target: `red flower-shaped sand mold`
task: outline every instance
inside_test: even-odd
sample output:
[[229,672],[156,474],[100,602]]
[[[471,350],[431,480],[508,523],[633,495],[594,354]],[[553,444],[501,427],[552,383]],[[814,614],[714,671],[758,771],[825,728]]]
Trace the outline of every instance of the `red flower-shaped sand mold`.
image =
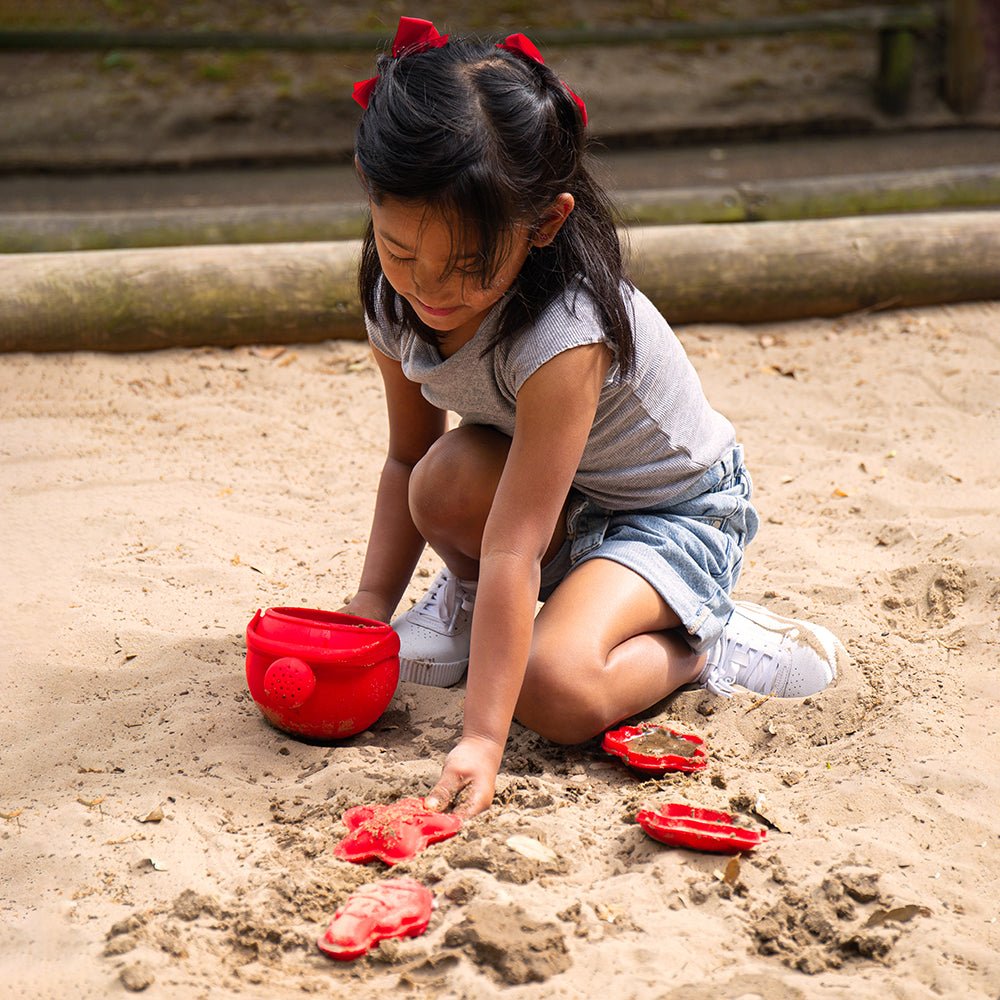
[[387,805],[359,806],[347,810],[341,818],[350,832],[334,849],[335,857],[360,864],[377,858],[390,865],[410,859],[429,845],[453,836],[461,828],[461,819],[451,814],[440,813],[429,810],[422,799],[406,798]]
[[703,851],[733,854],[753,849],[765,840],[767,832],[765,827],[751,829],[736,824],[734,816],[729,813],[694,807],[680,803],[672,803],[642,810],[636,814],[636,821],[649,836],[665,844]]
[[331,958],[339,960],[351,960],[361,956],[380,941],[388,938],[420,935],[427,929],[433,907],[433,893],[415,880],[408,878],[386,880],[364,886],[351,894],[343,906],[339,908],[326,931],[317,941],[318,948]]
[[[648,772],[693,772],[703,770],[707,765],[707,756],[703,749],[704,742],[699,736],[677,732],[664,726],[625,726],[605,733],[602,744],[603,749],[609,753],[619,757],[629,766],[637,770]],[[632,744],[644,739],[648,742],[658,737],[676,744],[681,741],[691,745],[693,751],[688,753],[666,750],[655,752],[643,751]]]

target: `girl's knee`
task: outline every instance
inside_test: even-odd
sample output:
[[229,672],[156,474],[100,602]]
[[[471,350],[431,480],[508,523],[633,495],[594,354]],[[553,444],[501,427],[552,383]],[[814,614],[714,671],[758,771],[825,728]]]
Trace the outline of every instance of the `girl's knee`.
[[409,498],[411,512],[417,521],[427,520],[451,524],[462,521],[485,503],[488,512],[505,461],[509,440],[503,435],[487,427],[470,426],[457,428],[441,436],[414,467],[410,475]]
[[515,715],[520,723],[552,742],[567,745],[581,743],[602,732],[606,725],[606,708],[596,673],[604,666],[593,661],[593,654],[567,649],[548,652],[536,648],[531,656]]

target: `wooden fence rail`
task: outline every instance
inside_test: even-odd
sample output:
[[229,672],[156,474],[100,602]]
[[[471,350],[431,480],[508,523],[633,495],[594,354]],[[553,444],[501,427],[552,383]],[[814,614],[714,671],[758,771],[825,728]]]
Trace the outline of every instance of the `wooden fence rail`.
[[[879,65],[875,94],[881,108],[888,113],[901,113],[907,106],[915,57],[915,35],[953,26],[956,41],[949,41],[947,93],[966,103],[972,89],[966,78],[971,70],[961,56],[969,48],[968,28],[974,21],[978,0],[941,0],[937,3],[878,5],[786,15],[698,22],[683,21],[651,22],[633,26],[613,26],[555,29],[532,29],[532,39],[542,46],[569,47],[689,42],[785,35],[793,33],[876,33],[879,41]],[[0,29],[0,52],[39,50],[99,51],[136,49],[159,50],[279,50],[303,52],[377,51],[388,47],[389,39],[380,32],[333,32],[287,33],[244,31],[182,30],[52,29]]]

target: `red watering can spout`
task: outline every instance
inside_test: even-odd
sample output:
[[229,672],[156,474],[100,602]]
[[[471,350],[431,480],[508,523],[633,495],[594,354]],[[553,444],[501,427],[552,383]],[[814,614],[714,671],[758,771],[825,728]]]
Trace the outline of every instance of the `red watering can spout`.
[[309,664],[295,657],[285,657],[276,660],[269,666],[264,675],[263,688],[265,702],[273,709],[287,709],[300,708],[310,698],[316,687],[316,676]]

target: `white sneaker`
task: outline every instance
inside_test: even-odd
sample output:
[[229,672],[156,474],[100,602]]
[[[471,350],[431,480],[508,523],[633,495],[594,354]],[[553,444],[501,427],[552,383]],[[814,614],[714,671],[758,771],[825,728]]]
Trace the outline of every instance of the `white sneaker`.
[[459,682],[467,670],[470,650],[472,611],[478,582],[461,580],[445,568],[435,579],[426,594],[414,607],[397,618],[392,624],[400,639],[400,679],[430,686],[447,687]]
[[821,692],[835,680],[839,661],[845,666],[848,660],[846,649],[827,628],[804,621],[780,616],[762,607],[745,602],[735,602],[735,609],[719,640],[708,652],[708,661],[697,682],[715,694],[728,697],[732,695],[734,684],[763,695],[782,697],[803,697]]

